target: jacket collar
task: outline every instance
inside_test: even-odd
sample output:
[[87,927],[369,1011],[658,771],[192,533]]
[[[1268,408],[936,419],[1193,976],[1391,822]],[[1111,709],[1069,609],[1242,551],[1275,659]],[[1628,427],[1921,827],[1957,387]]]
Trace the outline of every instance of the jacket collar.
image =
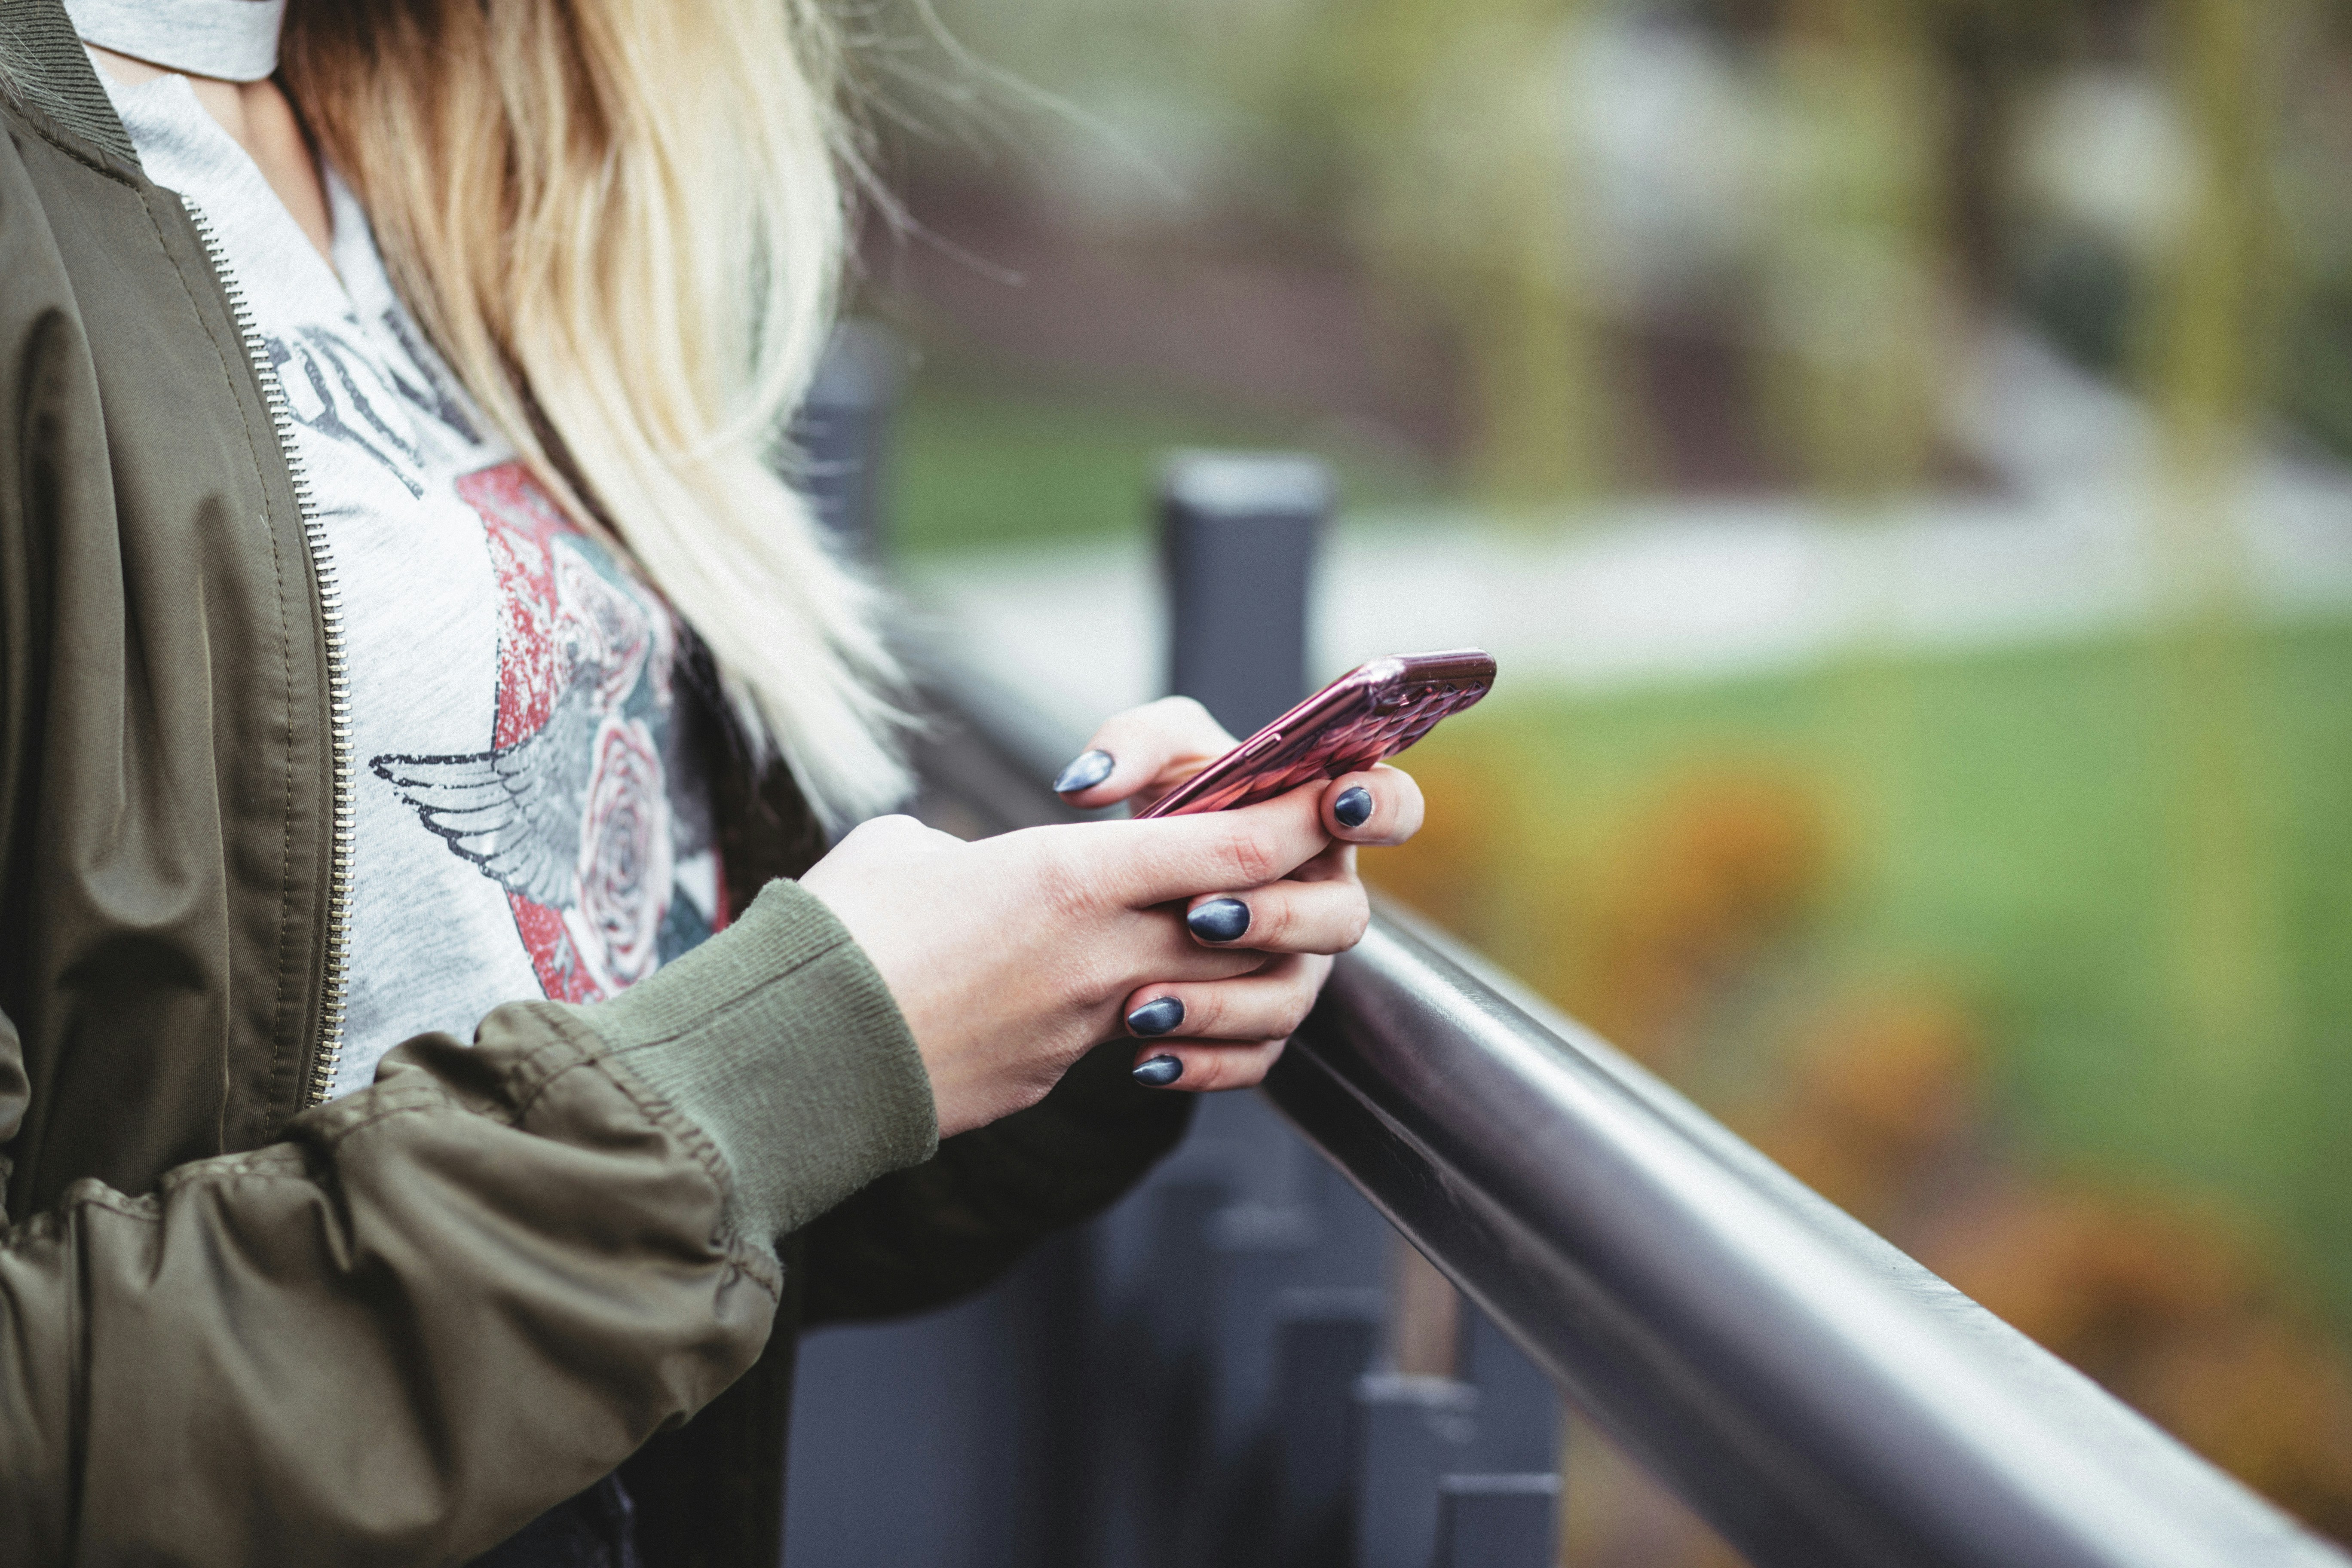
[[0,0],[0,88],[94,146],[137,168],[137,155],[78,33],[59,0]]

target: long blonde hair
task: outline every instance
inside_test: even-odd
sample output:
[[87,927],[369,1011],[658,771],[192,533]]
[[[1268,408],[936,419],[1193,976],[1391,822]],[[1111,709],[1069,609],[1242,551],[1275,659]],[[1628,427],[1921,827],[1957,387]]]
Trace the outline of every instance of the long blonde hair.
[[771,467],[778,430],[812,377],[832,316],[847,224],[842,169],[859,166],[838,112],[836,42],[814,0],[299,0],[286,20],[283,78],[327,155],[365,204],[391,274],[426,332],[488,418],[573,514],[611,531],[713,651],[736,714],[761,750],[781,751],[821,817],[833,826],[897,801],[907,779],[898,749],[897,668],[878,631],[875,592],[827,550],[806,502]]

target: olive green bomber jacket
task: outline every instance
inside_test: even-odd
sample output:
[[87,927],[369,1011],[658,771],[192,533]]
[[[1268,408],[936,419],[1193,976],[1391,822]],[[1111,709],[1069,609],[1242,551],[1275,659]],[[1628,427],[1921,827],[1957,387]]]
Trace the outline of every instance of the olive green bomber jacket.
[[[626,1459],[647,1563],[773,1564],[792,1335],[799,1321],[912,1310],[985,1281],[1037,1236],[1105,1205],[1181,1133],[1189,1098],[1138,1092],[1109,1057],[1085,1063],[1040,1107],[938,1147],[919,1062],[878,977],[822,906],[787,882],[770,887],[729,931],[647,982],[633,1005],[512,1005],[485,1020],[473,1045],[425,1036],[393,1053],[370,1089],[315,1104],[341,965],[337,924],[335,669],[313,542],[236,310],[182,204],[145,180],[57,0],[0,0],[0,1157],[9,1225],[0,1247],[0,1563],[461,1563]],[[722,847],[738,892],[805,864],[812,837],[783,778],[722,788]]]

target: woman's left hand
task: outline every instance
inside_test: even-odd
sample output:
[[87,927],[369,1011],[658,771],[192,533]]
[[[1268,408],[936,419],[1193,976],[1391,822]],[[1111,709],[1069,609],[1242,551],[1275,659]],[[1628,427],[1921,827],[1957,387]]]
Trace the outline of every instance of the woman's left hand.
[[[1423,807],[1420,791],[1410,774],[1384,764],[1321,784],[1320,817],[1332,842],[1281,881],[1195,897],[1181,912],[1193,940],[1205,947],[1264,952],[1267,961],[1251,974],[1217,982],[1145,985],[1129,995],[1125,1010],[1129,1031],[1146,1042],[1137,1051],[1136,1077],[1150,1087],[1212,1090],[1253,1087],[1262,1080],[1309,1010],[1331,968],[1332,956],[1354,946],[1368,927],[1370,904],[1354,866],[1356,847],[1403,844],[1420,828]],[[1144,808],[1237,743],[1196,700],[1170,697],[1109,719],[1054,783],[1066,800],[1095,809],[1123,801]]]

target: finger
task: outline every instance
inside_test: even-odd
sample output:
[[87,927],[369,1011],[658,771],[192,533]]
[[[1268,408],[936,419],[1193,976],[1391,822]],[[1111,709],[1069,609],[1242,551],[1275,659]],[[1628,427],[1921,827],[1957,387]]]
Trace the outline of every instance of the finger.
[[1066,875],[1099,879],[1118,901],[1134,908],[1188,900],[1198,894],[1256,888],[1284,877],[1321,851],[1328,840],[1318,806],[1322,785],[1311,783],[1273,801],[1240,809],[1140,821],[1092,823],[1046,830],[1063,834],[1076,859]]
[[1164,789],[1186,779],[1237,743],[1197,700],[1175,696],[1127,710],[1107,721],[1081,752],[1053,781],[1053,789],[1072,804],[1088,808],[1110,805],[1147,790]]
[[1235,947],[1266,952],[1333,954],[1349,950],[1360,942],[1369,923],[1369,902],[1360,882],[1349,879],[1282,880],[1243,893],[1206,895],[1192,900],[1184,921],[1192,938],[1205,945],[1229,949]]
[[1197,942],[1181,919],[1173,919],[1165,906],[1148,910],[1121,912],[1118,919],[1131,923],[1117,929],[1115,969],[1107,969],[1085,990],[1100,996],[1106,1005],[1118,1001],[1144,979],[1200,983],[1217,982],[1256,973],[1281,958],[1244,946],[1213,946]]
[[1255,1087],[1263,1080],[1282,1054],[1287,1041],[1275,1040],[1244,1045],[1183,1043],[1142,1047],[1132,1073],[1138,1082],[1148,1088],[1204,1092]]
[[1124,1016],[1129,1033],[1146,1041],[1210,1040],[1244,1043],[1288,1037],[1304,1021],[1330,967],[1327,958],[1290,957],[1244,977],[1203,984],[1155,983],[1139,988],[1129,995]]
[[1416,782],[1403,771],[1383,764],[1368,771],[1343,775],[1326,785],[1321,806],[1328,829],[1334,837],[1362,845],[1397,845],[1407,841],[1418,831],[1423,817],[1423,802]]
[[1317,855],[1292,871],[1288,879],[1309,882],[1355,879],[1357,874],[1357,846],[1335,840]]

